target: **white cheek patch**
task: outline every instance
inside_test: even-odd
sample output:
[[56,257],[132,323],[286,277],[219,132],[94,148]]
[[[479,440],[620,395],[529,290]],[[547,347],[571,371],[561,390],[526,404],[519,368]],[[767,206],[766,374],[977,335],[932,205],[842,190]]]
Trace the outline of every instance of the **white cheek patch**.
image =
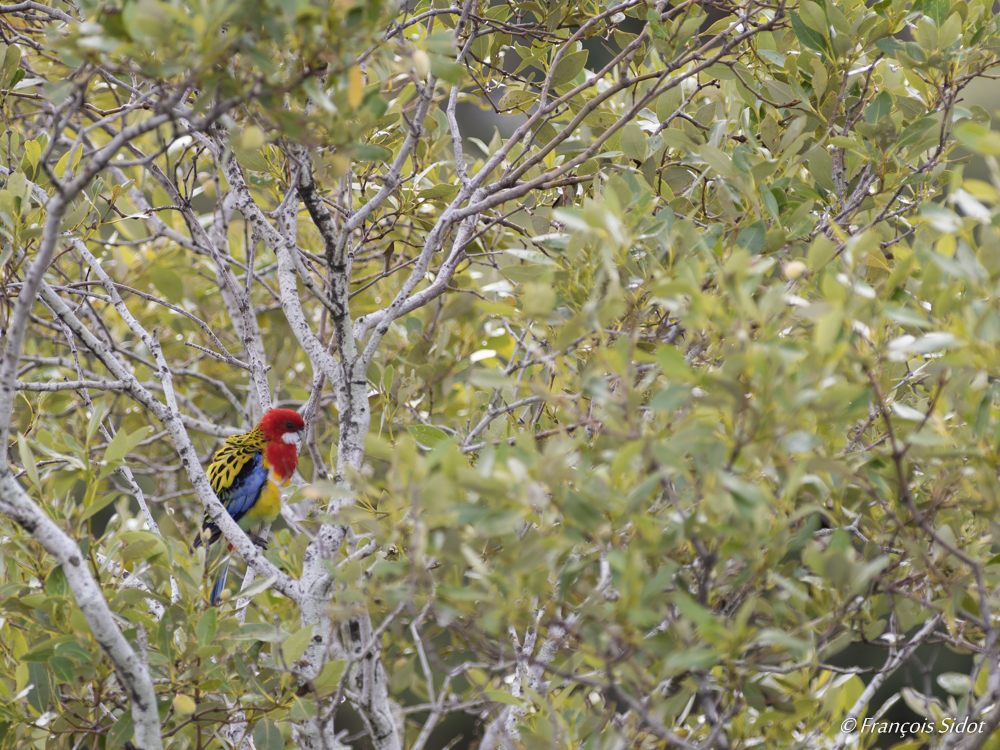
[[286,432],[282,437],[283,442],[287,444],[293,444],[297,446],[301,445],[302,439],[301,433],[297,432]]

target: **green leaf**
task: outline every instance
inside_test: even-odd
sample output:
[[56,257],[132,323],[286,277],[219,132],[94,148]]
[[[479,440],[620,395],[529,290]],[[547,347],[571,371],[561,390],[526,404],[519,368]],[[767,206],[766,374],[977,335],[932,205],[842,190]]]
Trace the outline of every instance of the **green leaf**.
[[75,638],[55,643],[55,653],[59,656],[76,662],[79,664],[91,664],[94,660],[94,655],[80,644]]
[[[42,151],[41,146],[36,139],[25,142],[24,147],[25,153],[21,163],[22,171],[34,173],[37,167]],[[27,196],[27,187],[21,195]],[[22,179],[25,177],[22,173]],[[24,204],[22,204],[22,209],[24,208]]]
[[431,56],[431,70],[435,77],[447,83],[456,84],[461,82],[466,72],[465,67],[452,61],[444,56],[435,54]]
[[597,528],[603,519],[601,512],[585,499],[574,494],[566,497],[562,508],[565,518],[579,528],[588,529]]
[[905,687],[900,691],[906,705],[916,714],[921,717],[934,721],[940,716],[942,707],[940,700],[935,697],[929,697],[911,688]]
[[141,427],[128,435],[128,451],[134,450],[147,436],[152,429],[153,428],[148,426],[146,427]]
[[762,201],[766,210],[771,217],[777,221],[780,219],[780,210],[776,199],[771,191],[766,189],[762,191]]
[[122,560],[126,562],[137,559],[144,559],[151,560],[159,555],[164,555],[167,550],[164,541],[157,535],[151,532],[143,530],[124,532],[120,537],[124,543],[121,553]]
[[893,106],[893,97],[888,91],[881,91],[865,109],[864,114],[865,121],[870,124],[874,124],[891,113]]
[[496,702],[514,706],[522,706],[522,701],[518,698],[513,696],[508,692],[501,690],[484,690],[484,696],[489,700]]
[[274,723],[265,719],[260,721],[256,726],[253,733],[254,742],[257,750],[283,750],[284,742],[280,732]]
[[108,413],[109,407],[107,403],[102,401],[94,404],[94,409],[90,418],[86,432],[86,442],[88,446],[97,432],[104,417]]
[[196,626],[196,635],[199,645],[205,646],[211,643],[214,639],[217,629],[217,607],[209,607],[200,617]]
[[[521,105],[538,100],[535,92],[517,88],[509,87],[501,98],[498,103],[498,107],[503,110],[518,108],[524,109]],[[528,107],[532,106],[529,103]]]
[[766,238],[767,226],[766,221],[759,220],[741,230],[737,236],[736,245],[754,254],[759,253],[764,247]]
[[47,662],[49,658],[55,654],[56,645],[75,639],[73,635],[63,635],[47,639],[37,644],[31,649],[20,656],[20,660],[24,662]]
[[918,142],[926,132],[937,124],[936,120],[932,117],[925,117],[910,124],[902,133],[894,145],[894,150],[898,150]]
[[968,120],[963,120],[955,125],[955,134],[958,140],[968,148],[976,153],[984,155],[1000,155],[1000,133],[993,131],[985,125]]
[[790,16],[793,30],[796,36],[803,45],[807,47],[822,53],[827,53],[828,49],[825,36],[807,26],[796,11],[791,11]]
[[103,462],[100,475],[102,478],[109,475],[115,470],[127,453],[128,449],[128,435],[123,429],[119,429],[105,451]]
[[501,268],[501,274],[506,278],[516,283],[522,283],[535,280],[546,271],[546,267],[539,264],[518,264]]
[[844,310],[838,307],[831,310],[821,317],[815,328],[814,337],[817,349],[822,353],[826,353],[832,348],[834,343],[841,331],[844,318]]
[[447,440],[449,436],[442,430],[433,426],[421,425],[412,425],[408,427],[408,431],[413,438],[420,444],[429,448],[433,448]]
[[376,162],[390,162],[393,158],[393,152],[387,148],[374,144],[355,144],[352,149],[355,156],[359,161]]
[[251,640],[275,643],[279,643],[290,636],[287,632],[272,625],[257,623],[252,624],[246,624],[242,626],[230,637],[235,640]]
[[828,73],[825,66],[818,60],[814,59],[810,67],[813,72],[812,79],[812,86],[817,102],[822,101],[823,95],[826,90],[828,82]]
[[765,507],[770,504],[767,494],[758,486],[742,480],[735,476],[730,474],[724,474],[721,478],[723,486],[739,501],[749,506]]
[[823,146],[816,146],[807,153],[808,165],[809,171],[818,186],[833,192],[835,187],[832,181],[832,158],[829,152]]
[[504,388],[513,384],[513,379],[508,375],[501,371],[494,369],[477,369],[472,372],[469,377],[469,382],[481,388],[488,389]]
[[888,57],[895,57],[897,52],[904,49],[904,45],[900,42],[892,38],[883,38],[876,42],[876,47]]
[[36,486],[39,484],[39,477],[34,457],[32,452],[24,435],[22,434],[17,438],[18,450],[21,463],[31,483]]
[[341,661],[329,661],[324,666],[319,675],[313,680],[313,684],[316,689],[321,692],[334,690],[338,685],[345,668],[345,662]]
[[124,746],[125,742],[133,738],[134,730],[131,710],[127,710],[114,721],[108,733],[106,745],[107,750],[112,750]]
[[708,669],[719,663],[720,657],[713,649],[705,647],[694,647],[672,654],[666,661],[666,669],[677,672],[693,669]]
[[970,675],[951,672],[947,672],[937,676],[936,681],[945,691],[952,695],[959,696],[967,695],[971,684]]
[[664,345],[659,347],[656,354],[657,362],[662,372],[670,378],[686,382],[693,380],[695,376],[694,372],[687,363],[684,356],[675,346]]
[[911,307],[885,303],[884,306],[885,313],[894,321],[899,324],[925,328],[929,326],[930,322],[925,314],[920,310]]
[[150,271],[149,277],[151,282],[156,289],[163,294],[165,299],[169,302],[174,303],[180,302],[184,297],[184,283],[180,276],[172,269],[161,266],[154,266]]
[[420,191],[418,195],[421,200],[450,199],[456,195],[460,186],[446,183],[441,183]]
[[242,147],[238,141],[233,144],[233,152],[237,160],[244,168],[254,172],[263,173],[268,173],[270,168],[266,159],[263,154],[263,149],[258,148],[254,149],[249,149]]
[[89,504],[81,514],[80,519],[81,522],[85,521],[92,517],[106,507],[114,502],[122,494],[118,492],[108,492],[97,497],[90,505]]
[[314,630],[313,626],[307,625],[299,630],[282,643],[282,655],[286,665],[291,666],[295,665],[298,660],[308,647],[312,639]]
[[77,229],[81,223],[86,219],[92,210],[92,205],[84,198],[78,201],[74,209],[63,218],[63,227],[64,231],[71,231]]
[[50,674],[47,668],[40,663],[33,662],[28,664],[28,677],[29,683],[34,685],[33,689],[28,695],[28,704],[39,713],[43,713],[48,710],[52,696],[53,688]]
[[296,696],[293,700],[289,715],[292,720],[298,722],[303,722],[316,715],[317,711],[315,701],[311,700],[304,700]]
[[758,50],[761,57],[771,63],[780,67],[784,67],[786,57],[774,50]]
[[65,684],[72,683],[74,679],[73,671],[74,663],[67,659],[59,656],[52,656],[49,660],[49,665],[57,681]]
[[925,413],[905,404],[897,403],[891,404],[891,410],[896,416],[905,421],[921,423],[926,417]]
[[262,578],[256,579],[252,584],[239,592],[239,597],[248,599],[271,588],[279,576],[275,575],[266,579]]
[[673,412],[684,406],[689,402],[691,395],[691,390],[689,386],[685,385],[671,385],[655,394],[649,402],[648,407],[654,411],[669,412]]
[[623,153],[630,158],[638,162],[644,161],[646,157],[647,151],[648,137],[636,123],[629,123],[622,129],[621,134],[620,147]]
[[954,4],[949,0],[923,0],[923,13],[930,19],[939,30],[948,17]]
[[[697,32],[707,19],[704,15],[692,15],[683,22],[677,32],[674,41],[676,48],[680,48],[680,46],[686,44],[691,37]],[[720,19],[728,25],[728,19]]]
[[738,176],[733,164],[731,157],[721,150],[715,147],[708,145],[703,145],[698,148],[698,152],[710,167],[721,176],[727,179],[736,180]]
[[18,47],[12,44],[6,48],[2,65],[0,68],[0,87],[6,89],[10,88],[12,80],[19,65],[21,55]]
[[64,154],[57,164],[55,170],[56,175],[62,178],[66,177],[67,170],[71,170],[72,168],[71,160],[77,161],[76,156],[77,154],[82,153],[82,150],[78,145]]
[[61,567],[54,567],[47,578],[44,586],[46,594],[52,597],[66,597],[69,593],[69,586],[65,575]]
[[[6,187],[15,198],[24,198],[28,192],[28,187],[27,180],[23,172],[16,172],[8,177]],[[24,145],[28,150],[30,144],[38,145],[34,141],[30,141]]]
[[556,66],[555,70],[552,75],[551,84],[552,87],[558,87],[571,82],[582,72],[586,64],[589,54],[589,50],[580,50],[580,51],[564,55]]
[[825,12],[821,6],[811,0],[801,0],[799,4],[799,10],[800,18],[806,26],[822,35],[826,36],[828,24]]

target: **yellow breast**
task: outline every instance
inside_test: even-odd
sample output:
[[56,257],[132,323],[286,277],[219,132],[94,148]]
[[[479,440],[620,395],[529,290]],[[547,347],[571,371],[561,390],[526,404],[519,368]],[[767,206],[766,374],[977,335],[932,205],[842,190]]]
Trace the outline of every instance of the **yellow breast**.
[[280,513],[281,505],[281,488],[288,485],[288,480],[283,482],[276,477],[273,472],[269,472],[268,480],[262,490],[258,501],[249,509],[244,517],[246,524],[245,528],[255,528],[274,521]]

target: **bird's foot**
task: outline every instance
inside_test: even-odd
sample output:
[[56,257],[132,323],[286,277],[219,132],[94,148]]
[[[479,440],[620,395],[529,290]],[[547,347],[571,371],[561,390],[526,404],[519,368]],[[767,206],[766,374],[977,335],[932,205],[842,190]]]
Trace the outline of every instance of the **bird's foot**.
[[260,536],[254,535],[250,535],[249,537],[253,544],[262,550],[267,550],[268,546],[268,541],[264,538]]

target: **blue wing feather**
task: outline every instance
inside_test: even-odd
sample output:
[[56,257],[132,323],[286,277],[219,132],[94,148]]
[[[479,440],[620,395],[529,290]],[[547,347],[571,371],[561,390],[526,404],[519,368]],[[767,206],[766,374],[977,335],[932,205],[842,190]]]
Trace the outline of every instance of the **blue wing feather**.
[[235,521],[239,521],[257,502],[268,479],[268,471],[262,465],[262,455],[258,452],[245,464],[231,486],[221,491],[219,495],[221,501]]
[[221,596],[221,593],[225,587],[228,575],[229,567],[229,563],[227,562],[222,572],[217,579],[213,587],[210,597],[210,604],[214,606],[218,604]]
[[[268,470],[262,467],[262,456],[258,453],[250,458],[244,465],[230,487],[225,488],[218,492],[220,500],[237,523],[257,502],[268,479]],[[225,587],[229,566],[228,562],[214,584],[210,597],[210,602],[213,606],[219,603],[221,593]],[[221,533],[214,524],[206,524],[206,528],[211,528],[213,540]]]
[[[238,523],[258,502],[269,479],[269,470],[263,466],[263,453],[254,443],[257,436],[255,431],[243,436],[227,439],[226,444],[215,456],[208,470],[208,476],[220,501],[234,520]],[[206,514],[203,529],[211,533],[206,541],[200,533],[194,540],[194,547],[215,542],[222,535],[217,526]],[[225,587],[229,566],[228,561],[212,588],[210,599],[211,605],[217,605]]]
[[[263,453],[257,452],[250,455],[245,461],[229,486],[217,489],[217,496],[234,520],[238,522],[258,501],[267,482],[269,473],[263,465]],[[211,535],[206,544],[212,544],[221,536],[221,532],[206,514],[202,530],[208,530]],[[196,549],[205,542],[200,535],[195,538],[193,545]]]

